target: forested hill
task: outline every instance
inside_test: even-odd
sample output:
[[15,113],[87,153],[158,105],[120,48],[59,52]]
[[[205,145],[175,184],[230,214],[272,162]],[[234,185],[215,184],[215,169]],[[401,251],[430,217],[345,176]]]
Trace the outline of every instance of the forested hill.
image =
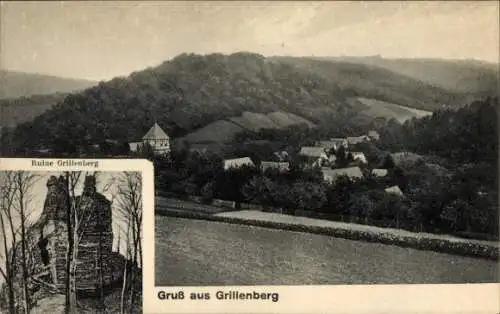
[[376,56],[370,57],[340,57],[334,58],[330,57],[316,58],[316,60],[341,62],[348,62],[373,66],[380,67],[405,76],[422,81],[426,83],[460,93],[466,93],[474,95],[489,96],[498,95],[498,87],[500,76],[499,64],[491,63],[475,60],[455,60],[433,59],[388,59]]
[[51,108],[55,104],[64,100],[64,98],[69,94],[65,93],[53,93],[55,94],[40,95],[36,95],[18,98],[0,99],[0,127],[14,127],[19,124],[31,121],[35,118]]
[[96,84],[96,82],[85,80],[65,78],[47,75],[14,71],[0,70],[0,99],[26,97],[34,95],[44,95],[56,93],[65,93],[82,90]]
[[156,67],[133,73],[128,77],[117,78],[68,96],[52,108],[30,122],[17,126],[9,143],[12,148],[29,149],[39,145],[68,148],[109,139],[126,142],[141,136],[155,120],[173,136],[181,136],[220,119],[237,116],[245,112],[267,113],[277,111],[289,112],[315,122],[326,113],[335,113],[338,107],[347,106],[348,98],[355,96],[378,99],[415,108],[435,109],[444,104],[452,104],[458,94],[380,68],[339,62],[317,61],[311,66],[287,60],[271,59],[253,53],[236,53],[231,55],[214,54],[206,55],[183,54]]
[[0,70],[0,127],[13,127],[21,123],[27,122],[51,108],[56,103],[62,101],[67,94],[71,92],[79,92],[98,83],[85,80],[72,79],[46,75],[13,71]]
[[[485,163],[496,169],[498,165],[498,136],[499,128],[498,119],[500,102],[498,97],[491,97],[484,100],[474,102],[457,110],[442,109],[434,112],[432,116],[410,120],[403,124],[389,123],[381,130],[381,139],[379,144],[382,148],[394,151],[409,151],[421,154],[438,156],[456,164],[461,165],[470,163],[474,164]],[[495,179],[497,171],[492,171],[491,177]]]

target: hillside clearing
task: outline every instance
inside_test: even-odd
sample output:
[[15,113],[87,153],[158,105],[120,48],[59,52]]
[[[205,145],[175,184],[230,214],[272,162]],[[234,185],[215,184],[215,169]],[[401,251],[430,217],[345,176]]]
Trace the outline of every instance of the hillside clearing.
[[432,115],[432,111],[421,110],[379,100],[360,97],[357,97],[356,100],[369,107],[369,109],[364,111],[364,115],[365,114],[372,117],[395,118],[398,122],[403,123],[407,120],[414,118],[419,118],[427,116]]
[[219,120],[209,124],[185,136],[184,139],[192,143],[215,142],[228,142],[234,139],[235,135],[245,130],[255,132],[257,132],[262,129],[278,129],[287,127],[293,125],[306,124],[310,127],[314,127],[316,125],[308,120],[299,116],[286,112],[274,112],[267,114],[256,113],[246,111],[240,116],[228,118],[227,120]]
[[193,143],[202,142],[227,142],[233,139],[234,135],[244,130],[243,128],[231,122],[223,120],[218,120],[185,136],[184,139],[188,141]]

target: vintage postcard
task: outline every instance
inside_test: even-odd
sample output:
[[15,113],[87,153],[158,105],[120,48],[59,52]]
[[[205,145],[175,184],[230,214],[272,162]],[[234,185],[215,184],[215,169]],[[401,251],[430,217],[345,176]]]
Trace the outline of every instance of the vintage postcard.
[[[1,160],[0,169],[4,175],[2,247],[0,311],[46,310],[54,302],[66,310],[111,313],[298,313],[500,313],[498,143],[500,11],[498,1],[105,1],[14,2],[0,2],[0,155],[26,161]],[[77,203],[87,198],[96,202],[98,216],[89,224],[104,234],[70,235],[83,219],[69,220],[88,208]],[[31,215],[22,229],[10,226],[11,215]],[[20,193],[31,202],[28,213],[20,214]],[[140,206],[143,229],[139,227],[137,213],[123,210]],[[72,292],[91,289],[90,298]],[[141,203],[137,198],[138,184],[142,185]],[[32,292],[42,286],[50,293]],[[20,240],[32,236],[36,242]],[[129,227],[122,220],[133,219]]]
[[143,211],[153,212],[153,165],[145,160],[116,160],[0,159],[0,274],[0,310],[6,313],[143,313],[143,247],[145,242],[143,235]]

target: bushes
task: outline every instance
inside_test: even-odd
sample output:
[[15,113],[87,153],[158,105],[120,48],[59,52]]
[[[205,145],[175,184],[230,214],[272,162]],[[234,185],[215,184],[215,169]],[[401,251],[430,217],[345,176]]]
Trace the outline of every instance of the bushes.
[[290,198],[290,202],[287,207],[294,204],[296,205],[290,208],[306,209],[315,211],[323,207],[327,200],[326,194],[324,189],[322,185],[320,184],[301,181],[296,181],[292,186],[289,192]]
[[[157,188],[178,193],[201,195],[207,203],[214,198],[240,202],[246,202],[268,206],[351,217],[366,224],[377,224],[380,220],[387,226],[415,231],[456,234],[457,233],[477,234],[493,239],[498,239],[498,208],[496,204],[496,193],[489,188],[494,183],[487,176],[491,174],[491,168],[486,164],[464,164],[453,172],[437,164],[430,164],[423,161],[413,163],[402,168],[396,167],[390,169],[388,176],[381,178],[369,177],[353,181],[346,176],[338,178],[332,185],[324,182],[319,168],[306,170],[292,163],[289,173],[280,173],[271,169],[263,173],[252,167],[245,167],[223,171],[220,157],[210,153],[188,153],[173,156],[172,160],[157,160],[156,170]],[[396,184],[401,187],[405,195],[401,197],[385,193],[384,188]],[[392,164],[388,157],[385,164]]]

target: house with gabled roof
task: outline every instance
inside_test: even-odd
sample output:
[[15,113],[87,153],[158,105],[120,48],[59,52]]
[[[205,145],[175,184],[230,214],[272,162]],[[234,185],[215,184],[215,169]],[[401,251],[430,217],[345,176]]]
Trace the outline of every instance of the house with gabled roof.
[[414,163],[423,158],[419,155],[411,152],[402,151],[404,152],[400,152],[392,153],[390,154],[395,164],[395,165],[399,166],[404,163]]
[[366,135],[361,135],[363,136],[353,137],[347,137],[346,139],[349,145],[354,145],[360,143],[362,143],[370,141],[370,137],[369,137]]
[[332,138],[329,140],[316,141],[315,146],[324,148],[327,152],[333,149],[337,150],[342,146],[347,149],[348,147],[348,143],[346,139],[342,138]]
[[336,181],[339,177],[343,176],[347,176],[351,179],[359,179],[363,177],[363,173],[359,167],[347,167],[349,168],[331,169],[324,168],[320,171],[322,171],[324,180],[331,183]]
[[138,151],[145,145],[150,145],[153,150],[154,154],[166,154],[170,152],[170,138],[160,126],[156,122],[142,138],[141,141],[131,142],[129,143],[129,147],[131,151]]
[[313,166],[320,166],[324,163],[322,162],[328,161],[328,157],[326,153],[324,148],[320,147],[309,146],[305,146],[303,147],[302,147],[298,155],[303,158],[307,160],[307,163]]
[[224,170],[232,169],[236,169],[244,166],[255,167],[255,165],[250,157],[242,157],[242,158],[238,158],[228,159],[224,160]]
[[279,171],[280,172],[285,172],[289,171],[290,167],[290,166],[289,162],[278,162],[266,161],[262,161],[260,165],[261,171],[264,172],[268,169],[275,169]]
[[395,195],[402,196],[404,195],[401,189],[396,185],[397,186],[392,186],[385,189],[385,192],[389,194],[393,194]]
[[388,170],[386,169],[373,169],[371,172],[372,176],[377,177],[383,177],[387,176],[388,172]]
[[373,130],[372,130],[368,132],[368,137],[373,140],[379,140],[380,138],[380,136],[378,132]]
[[367,160],[363,152],[351,152],[351,154],[354,162],[355,161],[359,161],[364,164],[368,163],[367,162]]
[[289,158],[288,152],[285,150],[281,151],[278,151],[273,153],[273,157],[280,162],[283,162]]
[[299,153],[300,156],[312,158],[322,158],[327,159],[327,155],[324,148],[320,147],[309,146],[305,146],[303,147],[302,147]]

